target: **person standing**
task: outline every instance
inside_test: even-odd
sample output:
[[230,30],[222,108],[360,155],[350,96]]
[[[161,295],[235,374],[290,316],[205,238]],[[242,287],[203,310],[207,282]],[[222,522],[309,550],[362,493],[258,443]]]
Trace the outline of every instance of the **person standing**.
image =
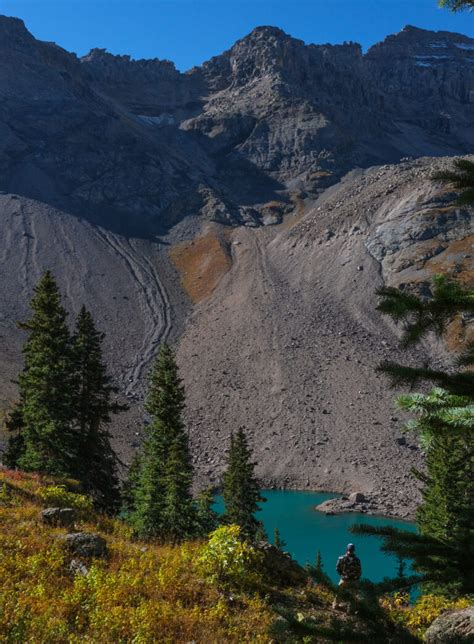
[[[354,544],[350,543],[347,546],[345,554],[339,557],[337,561],[336,568],[337,572],[340,576],[339,586],[351,591],[355,594],[362,572],[360,559],[356,556]],[[333,608],[338,608],[339,606],[336,598],[333,604]]]

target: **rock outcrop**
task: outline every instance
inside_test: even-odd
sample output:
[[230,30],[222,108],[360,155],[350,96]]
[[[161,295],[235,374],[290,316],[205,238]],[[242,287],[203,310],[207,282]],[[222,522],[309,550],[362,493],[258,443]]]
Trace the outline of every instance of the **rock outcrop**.
[[163,230],[190,214],[199,213],[226,223],[274,223],[262,211],[271,201],[289,205],[294,194],[317,194],[352,168],[396,161],[405,156],[456,154],[470,152],[474,143],[472,108],[474,101],[474,40],[459,34],[434,32],[408,27],[362,54],[359,44],[308,45],[273,27],[258,27],[226,52],[183,74],[169,60],[133,60],[128,56],[114,56],[99,48],[80,59],[52,43],[38,42],[18,19],[0,17],[0,95],[3,101],[0,116],[0,188],[69,208],[125,230]]
[[97,534],[82,532],[73,532],[66,535],[62,538],[65,546],[69,553],[75,556],[84,558],[105,557],[107,554],[107,544],[104,538]]
[[70,508],[64,508],[52,507],[44,510],[39,514],[42,522],[47,525],[57,527],[63,527],[72,528],[76,519],[76,513],[74,509]]
[[428,644],[466,644],[474,642],[474,606],[468,608],[444,613],[434,621],[425,634],[425,642]]

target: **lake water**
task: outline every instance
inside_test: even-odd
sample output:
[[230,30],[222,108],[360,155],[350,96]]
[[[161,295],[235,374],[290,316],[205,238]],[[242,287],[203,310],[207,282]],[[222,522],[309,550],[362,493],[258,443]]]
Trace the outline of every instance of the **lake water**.
[[[274,528],[278,527],[281,537],[286,543],[285,549],[301,564],[314,563],[317,551],[321,552],[325,572],[336,582],[339,578],[335,570],[337,558],[344,553],[347,544],[351,542],[355,544],[357,553],[361,560],[364,577],[376,582],[395,575],[397,563],[394,557],[380,551],[380,540],[374,537],[363,537],[349,533],[349,528],[357,522],[377,526],[388,525],[393,527],[415,531],[415,527],[412,523],[355,513],[351,513],[329,516],[314,510],[315,506],[330,498],[334,498],[335,494],[303,491],[262,490],[262,494],[268,501],[262,504],[262,511],[256,515],[263,522],[270,541],[273,541]],[[216,501],[216,509],[220,512],[223,508],[222,501],[219,497]]]

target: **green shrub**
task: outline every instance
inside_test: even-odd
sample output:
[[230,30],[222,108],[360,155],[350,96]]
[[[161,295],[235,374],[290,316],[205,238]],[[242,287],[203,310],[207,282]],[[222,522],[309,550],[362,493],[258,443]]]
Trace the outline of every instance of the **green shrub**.
[[242,538],[240,526],[235,525],[220,527],[210,534],[208,542],[202,549],[199,559],[199,565],[204,575],[214,583],[239,589],[252,589],[259,585],[262,580],[260,571],[263,561],[263,555],[250,544]]
[[45,506],[50,507],[66,507],[75,509],[83,515],[86,515],[93,511],[93,504],[91,499],[85,495],[74,493],[67,490],[66,486],[62,485],[52,485],[40,489],[38,493],[40,499]]

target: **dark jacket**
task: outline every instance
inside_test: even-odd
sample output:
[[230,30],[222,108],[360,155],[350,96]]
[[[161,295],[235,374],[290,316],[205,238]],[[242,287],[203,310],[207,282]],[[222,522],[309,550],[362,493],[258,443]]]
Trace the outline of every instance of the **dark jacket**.
[[346,553],[346,554],[338,558],[336,569],[338,573],[344,581],[356,581],[360,579],[362,570],[361,569],[361,563],[358,557],[354,554]]

